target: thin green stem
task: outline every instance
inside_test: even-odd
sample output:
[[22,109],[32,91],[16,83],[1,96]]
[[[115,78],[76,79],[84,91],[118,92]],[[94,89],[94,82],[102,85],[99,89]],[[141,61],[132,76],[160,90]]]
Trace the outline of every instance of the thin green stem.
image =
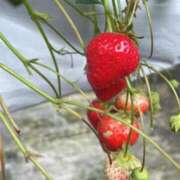
[[139,1],[140,0],[134,0],[136,1],[133,0],[132,3],[133,1],[132,5],[133,3],[133,8],[131,12],[130,10],[130,16],[128,13],[128,19],[127,28],[131,25],[136,11]]
[[109,0],[102,0],[104,8],[105,20],[105,31],[108,30],[106,31],[112,32],[113,30],[111,22],[111,20],[110,13],[111,15],[110,11],[111,13],[110,8]]
[[150,107],[150,126],[153,127],[153,108],[152,97],[151,88],[148,77],[147,76],[145,73],[143,68],[141,66],[140,68],[145,81],[146,86],[149,99]]
[[29,81],[27,80],[22,76],[18,74],[10,68],[3,64],[0,64],[0,68],[1,68],[10,74],[18,80],[34,91],[43,97],[50,102],[54,104],[60,104],[61,102],[61,100],[59,99],[54,98],[50,96],[45,92],[41,90],[35,85]]
[[19,150],[24,154],[25,158],[26,158],[31,161],[34,165],[44,176],[47,180],[52,180],[52,176],[51,178],[50,176],[47,172],[36,160],[33,156],[31,156],[26,148],[20,140],[17,135],[13,128],[11,126],[6,119],[6,117],[2,114],[4,113],[0,112],[0,117],[3,123],[7,129],[10,134],[11,134],[12,138],[16,144]]
[[127,108],[129,97],[129,90],[128,92],[127,90],[126,95],[125,108],[124,110],[126,114],[127,112]]
[[[134,96],[134,95],[131,89],[132,89],[132,87],[129,79],[127,77],[126,79],[127,87],[130,95],[131,103],[131,125],[133,126],[135,118],[134,117],[134,98],[133,100]],[[128,148],[130,143],[131,136],[133,131],[132,128],[131,128],[129,132],[128,138],[125,148],[124,156],[126,156],[128,152]]]
[[3,98],[0,96],[0,105],[2,109],[6,115],[11,124],[15,130],[17,134],[20,134],[20,129],[16,123],[8,110],[8,109],[5,103],[4,102]]
[[177,93],[175,89],[171,83],[167,78],[165,75],[164,75],[151,65],[145,63],[141,63],[142,65],[147,67],[156,73],[165,81],[172,91],[176,99],[179,111],[180,111],[180,101]]
[[0,132],[0,166],[1,176],[0,180],[2,177],[2,180],[7,180],[6,175],[5,161],[4,154],[4,149],[3,138]]
[[106,153],[109,160],[109,163],[112,164],[112,161],[110,153],[104,145],[100,142],[97,131],[83,118],[80,114],[73,110],[69,108],[64,107],[65,111],[66,110],[73,115],[82,121],[90,128],[97,138],[99,142],[99,143],[104,151]]
[[32,68],[31,69],[37,73],[41,78],[45,80],[46,83],[47,81],[47,83],[52,89],[56,96],[57,97],[58,97],[58,93],[56,89],[49,79],[35,67],[32,65],[32,63],[28,66]]
[[[84,17],[88,20],[93,23],[94,27],[95,30],[99,32],[100,32],[100,29],[98,25],[97,18],[96,19],[97,16],[94,17],[96,18],[92,18],[90,17],[86,14],[79,8],[73,4],[73,3],[68,0],[64,0],[64,2],[70,6],[72,8],[80,15],[83,17]],[[94,11],[95,10],[95,6],[93,6]]]
[[8,40],[3,34],[3,33],[0,32],[0,38],[4,43],[13,53],[21,62],[24,66],[29,74],[31,74],[30,70],[28,68],[28,59],[21,54]]
[[148,21],[148,25],[150,33],[151,45],[150,54],[149,58],[152,57],[153,53],[154,43],[153,33],[152,24],[152,20],[151,15],[147,2],[147,0],[143,0],[143,2],[146,12]]
[[117,20],[119,18],[118,13],[118,7],[117,0],[112,0],[112,2],[114,14]]
[[57,74],[56,71],[53,70],[53,69],[46,65],[38,62],[33,62],[33,63],[42,67],[50,71],[51,72],[56,74],[62,78],[62,80],[63,80],[72,87],[76,90],[87,100],[89,100],[89,97],[88,96],[76,83],[69,80],[62,75],[61,74]]
[[77,102],[69,100],[64,100],[63,102],[66,104],[68,104],[80,107],[87,110],[87,109],[97,112],[108,115],[109,116],[116,120],[121,122],[122,123],[126,125],[130,128],[131,128],[136,132],[138,133],[154,146],[162,155],[166,158],[179,170],[180,170],[180,164],[179,164],[162,148],[151,138],[142,131],[139,129],[135,127],[128,122],[124,120],[123,119],[116,116],[111,113],[105,112],[101,110],[88,106],[85,105],[79,102]]
[[63,6],[59,0],[53,0],[54,2],[62,13],[63,13],[68,22],[72,28],[76,36],[79,41],[82,48],[84,49],[84,42],[81,36],[79,31],[71,18]]
[[67,40],[67,39],[63,34],[58,31],[60,30],[58,30],[52,25],[48,22],[44,20],[42,21],[54,32],[61,38],[64,42],[76,52],[81,55],[84,56],[85,55],[84,52],[82,52],[79,50],[73,45],[72,44],[71,42]]
[[[145,167],[146,157],[146,140],[147,139],[143,138],[143,156],[142,160],[141,173],[143,171]],[[143,114],[142,111],[140,109],[140,107],[138,107],[138,110],[140,117],[142,130],[144,131],[144,127],[145,129],[144,124]]]
[[[24,5],[26,8],[33,21],[36,25],[45,42],[52,58],[55,68],[58,74],[59,72],[59,68],[57,63],[56,58],[52,49],[51,43],[49,41],[41,25],[36,16],[36,12],[33,9],[28,0],[23,0]],[[58,86],[59,96],[57,97],[61,97],[61,81],[59,76],[57,76]]]

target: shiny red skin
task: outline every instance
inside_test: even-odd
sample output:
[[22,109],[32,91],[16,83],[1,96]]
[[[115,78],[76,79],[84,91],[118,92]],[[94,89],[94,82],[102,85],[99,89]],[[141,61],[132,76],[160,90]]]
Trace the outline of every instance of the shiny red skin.
[[126,83],[124,79],[119,79],[118,81],[109,85],[110,86],[103,89],[93,89],[98,99],[100,99],[102,101],[107,101],[118,94],[121,91],[125,88],[126,88]]
[[[87,112],[87,116],[89,121],[94,128],[96,129],[98,124],[99,123],[101,118],[101,114],[97,112],[89,110]],[[103,103],[98,100],[93,100],[91,103],[90,107],[96,108],[100,110],[105,110],[105,108],[103,104]]]
[[123,78],[134,72],[137,67],[139,63],[140,57],[139,49],[138,47],[133,40],[130,39],[127,35],[113,32],[104,32],[96,36],[91,40],[87,46],[86,50],[87,62],[87,66],[86,70],[87,76],[89,82],[93,88],[94,89],[103,89],[107,87],[110,87],[111,84],[116,82],[121,78]]
[[[135,111],[136,115],[139,115],[139,110],[143,113],[148,112],[150,107],[149,102],[148,96],[147,98],[146,96],[139,94],[135,94],[133,101],[134,109],[134,113]],[[130,97],[128,98],[127,109],[126,106],[126,94],[122,94],[120,95],[116,98],[116,102],[115,105],[117,109],[125,109],[129,112],[131,111],[131,102]]]
[[[101,120],[98,125],[97,130],[100,141],[104,144],[109,151],[116,151],[122,149],[123,145],[127,143],[128,139],[129,131],[130,133],[130,128],[127,126],[115,120],[108,116],[103,116]],[[130,145],[134,145],[137,142],[139,135],[137,132],[133,131],[132,132],[130,139]],[[135,118],[133,126],[139,129],[140,125],[136,119]]]

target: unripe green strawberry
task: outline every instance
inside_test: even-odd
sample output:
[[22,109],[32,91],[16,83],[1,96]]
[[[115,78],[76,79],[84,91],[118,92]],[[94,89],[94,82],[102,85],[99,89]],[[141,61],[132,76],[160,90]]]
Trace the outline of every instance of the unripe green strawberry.
[[142,168],[137,168],[133,170],[132,175],[131,175],[133,180],[149,180],[149,175],[147,170],[145,169],[144,168],[142,172],[141,169]]
[[172,130],[172,131],[176,132],[180,132],[180,114],[172,116],[171,115],[170,122],[170,126]]
[[124,157],[124,152],[120,152],[117,156],[115,153],[115,156],[113,158],[112,164],[109,163],[109,161],[107,161],[106,166],[105,172],[108,180],[129,180],[130,177],[133,169],[141,167],[141,164],[139,160],[133,155],[129,153],[125,156]]

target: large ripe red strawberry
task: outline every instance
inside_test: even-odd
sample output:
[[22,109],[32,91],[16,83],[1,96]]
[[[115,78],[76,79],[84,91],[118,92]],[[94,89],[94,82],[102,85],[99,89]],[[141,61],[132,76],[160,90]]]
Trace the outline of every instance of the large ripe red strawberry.
[[93,89],[95,93],[98,98],[99,99],[103,101],[106,101],[110,99],[116,95],[126,87],[126,83],[124,79],[119,79],[118,81],[110,84],[108,85],[110,86],[102,89]]
[[[87,113],[88,120],[89,120],[92,126],[96,129],[99,122],[101,118],[101,114],[99,113],[94,111],[88,110]],[[100,110],[105,110],[105,107],[103,103],[98,100],[93,100],[90,105],[90,107],[96,108]]]
[[[133,99],[134,112],[138,115],[140,110],[142,113],[148,112],[146,111],[149,111],[149,101],[148,97],[144,96],[146,95],[139,94],[135,94],[134,98]],[[126,93],[122,94],[117,97],[115,105],[117,109],[124,109],[122,110],[126,109],[129,113],[131,110],[131,100],[130,96],[128,97],[127,106],[126,105]]]
[[137,67],[139,63],[140,57],[139,49],[133,40],[130,39],[127,35],[113,32],[104,32],[106,33],[101,33],[93,38],[89,43],[86,49],[87,63],[86,71],[88,80],[93,88],[94,89],[103,89],[107,87],[110,87],[111,84],[116,82],[120,79],[118,78],[123,78],[133,72]]
[[[100,121],[97,128],[99,138],[102,144],[103,143],[105,145],[108,150],[113,151],[120,150],[123,146],[126,142],[127,143],[130,130],[130,129],[127,125],[123,124],[120,122],[115,120],[108,116],[103,116]],[[131,145],[135,144],[138,139],[139,135],[137,132],[133,131],[132,132],[130,139],[130,143]],[[141,127],[140,126],[137,120],[135,118],[133,126],[137,128]],[[131,120],[127,117],[122,117],[122,119],[129,122]]]
[[141,167],[141,162],[133,155],[129,153],[128,153],[125,157],[123,152],[120,152],[117,157],[113,158],[112,164],[109,163],[109,161],[107,161],[105,171],[106,175],[108,180],[129,180],[132,172],[135,169]]

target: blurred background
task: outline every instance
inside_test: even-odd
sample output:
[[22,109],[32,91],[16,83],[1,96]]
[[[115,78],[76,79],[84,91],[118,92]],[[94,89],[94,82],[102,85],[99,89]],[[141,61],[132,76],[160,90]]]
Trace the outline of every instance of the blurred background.
[[[95,137],[84,124],[62,110],[58,111],[52,105],[45,103],[43,99],[38,96],[1,69],[0,70],[0,94],[5,100],[18,123],[22,129],[22,134],[21,138],[33,152],[37,152],[40,156],[38,159],[50,172],[55,180],[104,180],[105,178],[103,173],[105,156],[102,151]],[[153,56],[149,61],[160,69],[171,69],[172,77],[179,80],[180,74],[180,68],[179,64],[180,60],[180,0],[154,0],[149,2],[152,17],[154,36],[154,52]],[[25,55],[28,59],[39,58],[46,64],[50,64],[50,56],[44,42],[32,21],[26,11],[23,5],[14,6],[7,0],[0,0],[0,30],[13,45]],[[180,161],[179,150],[180,144],[179,140],[180,136],[171,135],[167,125],[169,115],[176,111],[175,104],[171,101],[172,97],[167,88],[155,75],[151,80],[157,84],[156,88],[161,92],[161,97],[167,100],[162,102],[162,108],[164,113],[159,113],[156,118],[159,127],[155,127],[155,133],[149,131],[149,134],[176,158]],[[3,127],[2,122],[0,128],[5,138],[5,143],[8,180],[39,180],[43,179],[39,173],[34,168],[31,163],[26,163],[14,144]],[[84,74],[85,58],[78,55],[73,55],[73,59],[68,55],[58,57],[58,62],[61,68],[61,73],[67,78],[77,82],[83,90],[87,91],[91,90]],[[152,174],[152,180],[176,180],[180,179],[179,174],[150,144],[148,150],[149,153],[147,166]],[[51,0],[29,0],[35,9],[49,14],[51,18],[51,23],[54,25],[73,42],[79,47],[78,42],[73,33],[66,20]],[[1,40],[0,43],[0,63],[6,64],[17,72],[38,85],[46,91],[52,94],[51,89],[37,76],[29,76],[23,66],[7,48]],[[138,12],[135,24],[136,33],[144,37],[140,45],[143,57],[148,57],[150,50],[150,40],[145,11],[143,9]],[[78,27],[86,43],[91,38],[93,34],[92,26],[83,18],[68,6],[64,4],[68,12],[71,16]],[[52,43],[58,49],[64,48],[68,50],[69,48],[65,43],[45,26],[49,38]],[[69,98],[83,100],[78,94],[72,94],[74,90],[68,85],[64,82],[62,88],[63,95],[71,94]],[[51,73],[46,72],[54,84],[56,79]],[[141,142],[132,150],[136,153],[139,152]],[[79,5],[84,11],[88,11],[91,7]],[[90,98],[95,96],[91,93],[89,93]],[[103,17],[99,17],[100,21],[103,22]],[[103,11],[98,5],[99,12]],[[81,112],[82,110],[76,109]]]

